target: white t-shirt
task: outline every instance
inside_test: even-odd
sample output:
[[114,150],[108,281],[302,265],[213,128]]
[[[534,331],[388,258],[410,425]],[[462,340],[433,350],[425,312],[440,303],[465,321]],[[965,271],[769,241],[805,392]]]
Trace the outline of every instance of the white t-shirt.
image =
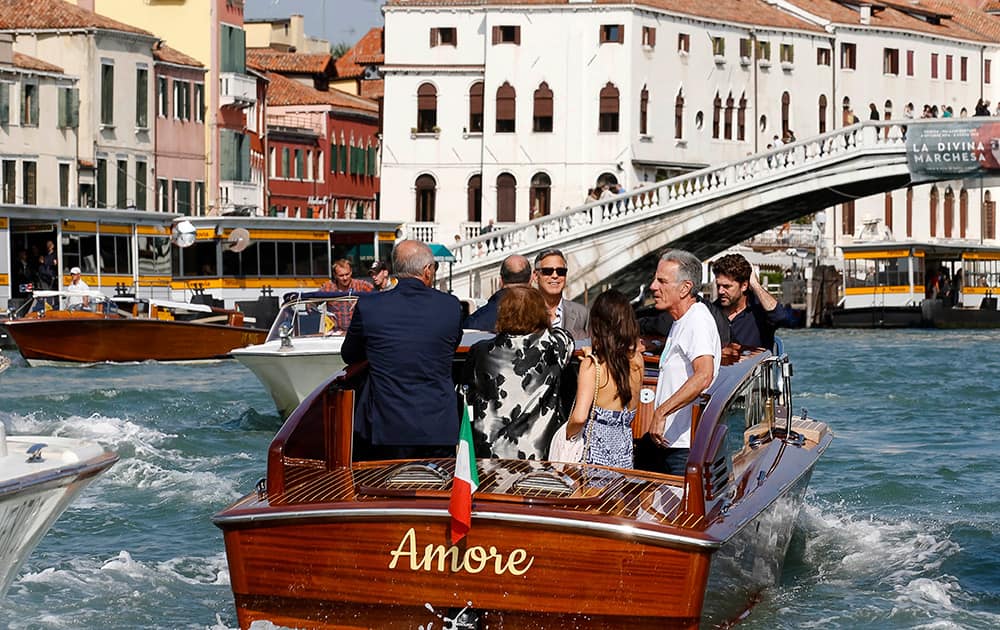
[[[659,376],[653,408],[658,407],[684,384],[694,372],[692,361],[701,356],[710,355],[713,359],[713,381],[718,375],[721,357],[721,342],[715,321],[705,304],[696,301],[683,316],[672,324],[659,364]],[[666,417],[664,436],[669,443],[669,448],[690,448],[691,404]]]
[[[80,278],[77,283],[70,283],[66,288],[66,292],[72,294],[84,294],[89,293],[89,286]],[[67,306],[82,304],[84,301],[83,297],[78,297],[77,295],[73,295],[67,298]]]

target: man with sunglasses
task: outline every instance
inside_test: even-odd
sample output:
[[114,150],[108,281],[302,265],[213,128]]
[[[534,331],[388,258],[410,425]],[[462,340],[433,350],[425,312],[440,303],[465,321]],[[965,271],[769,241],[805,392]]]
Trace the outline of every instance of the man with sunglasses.
[[354,421],[354,453],[357,460],[451,457],[458,439],[459,419],[456,394],[452,374],[454,353],[462,337],[462,312],[458,298],[434,289],[437,264],[427,244],[414,240],[402,240],[394,247],[391,260],[398,282],[393,290],[375,293],[358,300],[341,351],[342,358],[348,365],[368,361],[368,379],[360,394]]
[[563,298],[563,292],[565,288],[568,270],[565,257],[559,249],[545,249],[536,256],[534,268],[534,279],[537,287],[544,299],[550,315],[553,326],[558,326],[568,331],[575,340],[586,339],[589,335],[588,330],[589,312],[586,306]]

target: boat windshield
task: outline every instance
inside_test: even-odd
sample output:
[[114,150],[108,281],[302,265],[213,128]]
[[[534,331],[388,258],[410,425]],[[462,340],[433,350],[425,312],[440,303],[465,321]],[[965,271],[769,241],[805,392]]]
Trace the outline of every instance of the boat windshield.
[[287,303],[283,306],[269,332],[267,341],[279,339],[283,336],[298,337],[343,335],[347,332],[357,299],[356,295],[343,297],[315,298],[295,300]]

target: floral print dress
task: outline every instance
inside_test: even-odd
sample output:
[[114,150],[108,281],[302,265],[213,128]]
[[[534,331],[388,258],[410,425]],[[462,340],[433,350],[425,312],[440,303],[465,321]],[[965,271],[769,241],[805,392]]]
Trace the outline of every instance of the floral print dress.
[[473,411],[472,429],[477,456],[512,459],[545,459],[551,437],[565,419],[559,396],[562,369],[570,362],[574,348],[573,339],[567,331],[556,327],[524,335],[499,334],[493,339],[477,343],[470,348],[466,369],[469,383],[468,399]]

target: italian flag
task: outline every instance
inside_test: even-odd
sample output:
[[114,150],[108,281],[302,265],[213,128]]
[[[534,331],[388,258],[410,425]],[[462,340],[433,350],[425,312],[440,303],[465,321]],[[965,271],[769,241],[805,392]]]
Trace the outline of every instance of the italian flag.
[[453,544],[457,544],[468,532],[471,528],[472,496],[478,490],[479,481],[473,442],[469,409],[466,404],[461,422],[459,440],[457,447],[456,463],[449,506],[449,512],[451,516],[451,538]]

